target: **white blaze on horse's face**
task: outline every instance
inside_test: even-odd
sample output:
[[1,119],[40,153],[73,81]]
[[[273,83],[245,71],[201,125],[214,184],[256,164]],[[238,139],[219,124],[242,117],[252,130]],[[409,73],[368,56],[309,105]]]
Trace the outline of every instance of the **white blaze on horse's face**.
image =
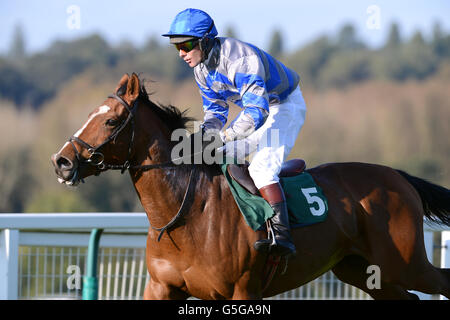
[[[98,108],[98,110],[90,115],[87,121],[74,135],[75,137],[79,137],[84,131],[91,122],[98,116],[102,114],[104,114],[110,111],[111,109],[112,108],[106,105],[103,105]],[[79,181],[66,181],[62,178],[58,178],[58,182],[72,186],[78,185]],[[61,153],[68,144],[69,146],[69,142],[66,142],[59,152],[57,153]]]
[[83,126],[83,127],[78,130],[74,135],[75,137],[79,137],[83,132],[92,120],[99,115],[102,114],[109,112],[111,109],[109,106],[105,105],[101,106],[100,106],[98,111],[92,114],[87,121]]
[[[101,105],[103,106],[100,106],[98,111],[92,114],[91,115],[83,126],[83,127],[78,130],[74,135],[74,136],[79,137],[89,124],[94,118],[101,114],[104,114],[110,111],[111,109],[112,108],[106,105]],[[61,153],[68,144],[69,146],[69,142],[66,142],[62,148],[60,149],[58,153]]]

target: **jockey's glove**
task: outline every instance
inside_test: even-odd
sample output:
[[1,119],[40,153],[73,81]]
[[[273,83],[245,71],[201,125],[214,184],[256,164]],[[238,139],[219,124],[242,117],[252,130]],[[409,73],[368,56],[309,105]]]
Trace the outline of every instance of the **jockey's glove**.
[[216,149],[223,146],[219,133],[219,129],[207,129],[201,126],[201,130],[195,132],[191,134],[188,138],[186,146],[188,148],[190,148],[185,150],[190,150],[189,155],[184,154],[183,158],[187,157],[191,157],[191,163],[199,164],[204,162],[208,163],[212,161],[206,161],[210,158],[214,158],[216,153]]
[[244,139],[255,131],[255,124],[253,118],[247,114],[241,113],[239,117],[224,131],[220,133],[221,138],[224,143],[230,142],[231,141]]

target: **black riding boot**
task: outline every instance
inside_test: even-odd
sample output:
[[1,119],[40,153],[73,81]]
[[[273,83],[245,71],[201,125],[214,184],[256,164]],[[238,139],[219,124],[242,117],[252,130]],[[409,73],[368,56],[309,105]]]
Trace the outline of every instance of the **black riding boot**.
[[295,255],[296,251],[295,246],[292,240],[290,232],[288,211],[284,193],[279,183],[275,183],[264,187],[259,190],[263,198],[270,204],[274,211],[274,216],[270,218],[272,230],[274,235],[274,239],[264,239],[256,241],[254,245],[255,249],[259,251],[266,251],[270,250],[271,253],[282,256]]

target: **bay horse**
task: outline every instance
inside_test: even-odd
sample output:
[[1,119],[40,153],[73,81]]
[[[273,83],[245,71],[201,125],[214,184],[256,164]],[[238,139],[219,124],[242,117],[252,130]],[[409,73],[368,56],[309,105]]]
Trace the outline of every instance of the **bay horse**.
[[[423,226],[424,217],[442,224],[450,225],[450,190],[386,166],[360,163],[334,163],[324,164],[307,170],[328,198],[329,214],[324,222],[291,230],[298,254],[290,260],[286,273],[278,271],[265,291],[261,279],[267,255],[253,249],[254,241],[266,237],[266,231],[255,231],[247,225],[235,202],[224,176],[217,165],[171,165],[171,132],[178,128],[185,128],[189,118],[175,107],[158,105],[151,102],[139,77],[134,74],[122,76],[113,94],[91,113],[87,121],[51,159],[59,181],[74,186],[90,175],[97,175],[109,169],[128,171],[151,226],[147,238],[146,261],[150,279],[145,287],[144,299],[185,299],[192,296],[202,299],[258,299],[275,295],[301,286],[331,269],[340,280],[363,290],[375,299],[417,299],[416,295],[406,290],[415,290],[430,294],[441,294],[450,299],[450,270],[435,267],[427,260],[424,243]],[[379,288],[368,289],[368,268],[371,264],[379,267],[381,279]]]

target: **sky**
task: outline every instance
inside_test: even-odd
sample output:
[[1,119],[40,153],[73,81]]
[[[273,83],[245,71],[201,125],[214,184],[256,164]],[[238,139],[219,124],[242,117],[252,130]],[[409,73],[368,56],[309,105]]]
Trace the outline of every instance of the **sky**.
[[409,37],[417,30],[421,30],[425,36],[430,35],[434,22],[439,21],[444,31],[450,32],[450,1],[446,0],[411,1],[403,0],[390,1],[386,0],[318,0],[314,1],[306,0],[230,0],[226,1],[208,0],[172,1],[150,0],[77,0],[43,0],[39,1],[23,0],[0,0],[0,53],[6,53],[11,44],[11,39],[15,25],[20,24],[23,28],[25,35],[27,52],[32,53],[44,50],[56,39],[63,40],[72,39],[99,32],[110,44],[115,45],[124,40],[129,40],[137,46],[141,46],[152,36],[159,36],[169,30],[170,24],[177,13],[187,7],[198,8],[208,12],[214,20],[220,36],[224,34],[228,26],[233,26],[239,39],[251,43],[264,49],[268,48],[272,32],[276,28],[282,32],[285,49],[292,51],[298,49],[321,35],[335,35],[342,25],[348,22],[353,23],[362,39],[372,47],[380,46],[385,41],[391,22],[398,22],[402,36]]

